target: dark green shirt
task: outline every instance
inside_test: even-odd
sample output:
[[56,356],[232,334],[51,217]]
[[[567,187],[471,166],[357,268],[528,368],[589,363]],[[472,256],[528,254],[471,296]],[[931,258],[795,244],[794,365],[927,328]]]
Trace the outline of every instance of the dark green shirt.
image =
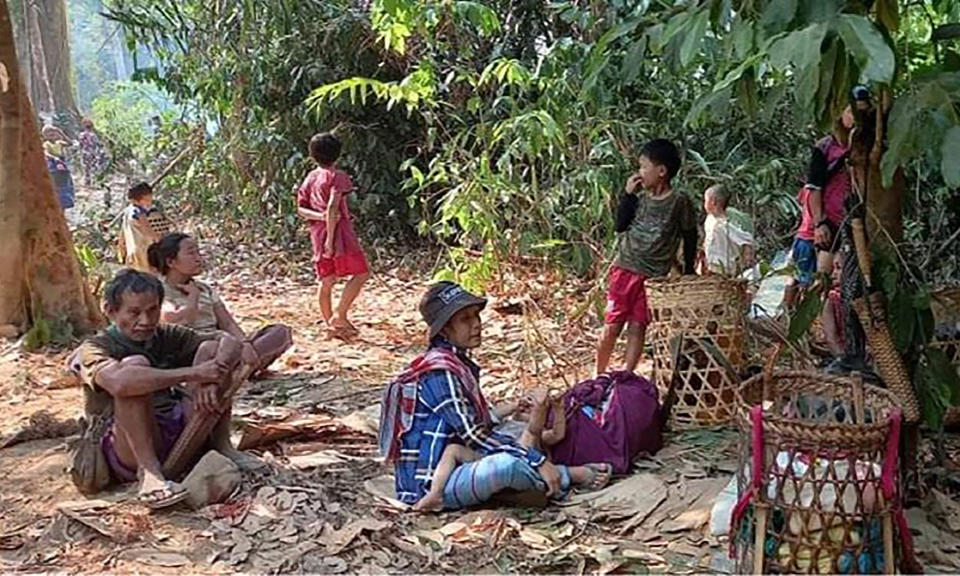
[[[137,342],[126,337],[114,326],[98,333],[85,341],[77,350],[77,357],[80,367],[80,376],[84,385],[85,409],[88,415],[99,415],[112,407],[112,399],[109,393],[99,386],[97,379],[102,370],[128,357],[142,355],[149,360],[151,367],[159,369],[172,369],[192,366],[197,351],[203,342],[216,336],[204,336],[186,327],[165,324],[159,326],[151,339],[146,342]],[[173,388],[154,392],[154,410],[167,410],[177,399],[177,394]]]
[[665,276],[677,260],[677,252],[684,233],[696,230],[697,225],[695,209],[687,196],[674,191],[662,198],[654,198],[644,192],[639,195],[635,217],[620,240],[619,249],[616,265],[649,278]]

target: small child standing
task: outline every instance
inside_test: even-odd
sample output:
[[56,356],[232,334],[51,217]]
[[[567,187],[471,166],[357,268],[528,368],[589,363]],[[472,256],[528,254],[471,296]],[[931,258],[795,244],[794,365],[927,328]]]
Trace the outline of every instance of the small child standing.
[[[616,231],[623,234],[620,240],[617,259],[610,273],[604,332],[599,343],[596,359],[596,374],[606,373],[615,344],[626,324],[628,329],[625,371],[634,371],[643,352],[646,328],[650,320],[645,287],[645,280],[667,275],[675,264],[681,240],[684,248],[684,274],[694,273],[697,248],[697,221],[694,207],[689,198],[674,191],[671,182],[680,169],[680,152],[672,142],[657,138],[647,143],[641,151],[639,171],[628,179],[616,216]],[[642,187],[645,193],[637,194],[637,187]]]
[[118,240],[119,258],[123,264],[141,271],[156,274],[158,273],[149,265],[148,250],[149,246],[158,241],[167,234],[174,231],[172,224],[160,208],[154,205],[153,200],[154,191],[151,185],[141,181],[129,189],[128,196],[130,203],[123,212],[120,236]]
[[[298,214],[309,223],[311,239],[314,254],[313,259],[319,281],[318,297],[321,314],[335,338],[348,338],[357,334],[357,329],[348,319],[349,310],[370,275],[367,261],[353,226],[346,198],[353,191],[353,183],[346,173],[336,168],[342,147],[341,142],[331,133],[321,133],[314,136],[309,142],[309,155],[319,166],[309,173],[300,187],[297,196]],[[349,277],[337,306],[335,317],[332,302],[333,287],[337,279]]]
[[729,193],[723,185],[715,184],[704,191],[704,209],[707,215],[704,225],[704,251],[705,259],[702,271],[703,275],[712,274],[721,274],[738,277],[743,270],[752,266],[754,258],[754,241],[752,235],[728,219],[727,211],[729,202]]

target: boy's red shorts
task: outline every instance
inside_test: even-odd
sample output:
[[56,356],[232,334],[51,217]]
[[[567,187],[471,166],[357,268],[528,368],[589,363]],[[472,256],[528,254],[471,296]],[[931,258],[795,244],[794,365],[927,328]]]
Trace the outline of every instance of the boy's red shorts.
[[605,324],[612,324],[635,323],[645,328],[650,322],[650,315],[645,287],[646,278],[642,275],[617,266],[613,266],[610,273],[605,318]]

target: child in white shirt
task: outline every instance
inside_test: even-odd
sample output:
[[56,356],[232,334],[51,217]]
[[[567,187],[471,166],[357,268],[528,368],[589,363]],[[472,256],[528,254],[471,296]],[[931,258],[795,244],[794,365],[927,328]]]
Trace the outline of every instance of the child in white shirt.
[[723,274],[731,276],[739,276],[743,270],[752,266],[754,258],[754,240],[751,234],[728,220],[727,211],[729,200],[729,192],[720,184],[709,187],[704,193],[704,208],[707,215],[704,225],[704,259],[701,270],[701,274]]

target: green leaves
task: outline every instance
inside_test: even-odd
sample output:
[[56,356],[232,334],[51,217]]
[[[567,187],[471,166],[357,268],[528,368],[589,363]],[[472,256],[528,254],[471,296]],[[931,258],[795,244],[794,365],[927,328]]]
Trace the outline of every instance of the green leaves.
[[960,186],[960,126],[955,126],[946,132],[941,148],[941,171],[946,182],[949,186],[954,187]]
[[463,0],[457,0],[454,4],[454,11],[459,17],[463,18],[478,29],[482,35],[489,36],[501,31],[501,23],[495,11],[489,7],[479,2]]
[[702,10],[692,17],[690,22],[684,32],[683,41],[680,48],[680,60],[681,66],[685,67],[689,65],[700,49],[700,44],[706,32],[709,21],[709,10]]
[[932,430],[939,430],[942,423],[943,416],[948,406],[960,404],[960,378],[955,367],[951,363],[942,350],[932,347],[927,347],[921,357],[916,369],[914,380],[917,390],[923,416],[926,423]]
[[807,333],[815,319],[819,316],[822,309],[822,295],[820,290],[811,289],[806,291],[800,304],[796,309],[790,319],[788,334],[788,339],[792,342],[797,342]]
[[827,24],[819,23],[809,26],[799,31],[793,32],[773,43],[770,47],[769,51],[771,63],[777,68],[786,68],[789,63],[795,69],[797,86],[796,99],[797,103],[806,114],[812,116],[816,108],[816,96],[820,80],[821,47],[829,28]]
[[621,74],[625,83],[630,84],[634,82],[639,75],[647,47],[647,36],[643,36],[640,40],[633,42],[624,59],[621,70]]
[[798,0],[772,0],[764,11],[762,18],[762,23],[765,27],[774,31],[779,31],[792,21],[797,11],[798,4]]
[[531,74],[518,60],[514,59],[499,58],[491,62],[483,71],[480,76],[478,83],[481,86],[488,85],[494,78],[502,85],[513,85],[523,89],[528,86],[532,78]]
[[897,350],[902,354],[906,353],[914,342],[917,314],[911,297],[905,290],[899,290],[889,302],[887,313],[890,326],[890,332]]
[[321,86],[312,91],[304,103],[319,116],[325,103],[331,103],[348,94],[351,105],[365,105],[371,96],[378,101],[385,101],[389,111],[398,103],[406,104],[408,115],[423,107],[431,107],[435,105],[436,80],[430,66],[421,66],[399,82],[383,82],[372,78],[354,77]]
[[889,186],[898,167],[905,165],[912,160],[926,156],[939,163],[941,174],[949,186],[960,186],[960,136],[960,116],[956,110],[960,102],[960,73],[942,72],[929,77],[912,91],[902,94],[895,102],[889,117],[889,146],[882,159],[881,166],[884,185]]
[[892,81],[895,68],[895,57],[891,47],[875,25],[865,17],[851,14],[840,14],[837,28],[846,46],[854,56],[861,70],[861,81],[888,84]]

